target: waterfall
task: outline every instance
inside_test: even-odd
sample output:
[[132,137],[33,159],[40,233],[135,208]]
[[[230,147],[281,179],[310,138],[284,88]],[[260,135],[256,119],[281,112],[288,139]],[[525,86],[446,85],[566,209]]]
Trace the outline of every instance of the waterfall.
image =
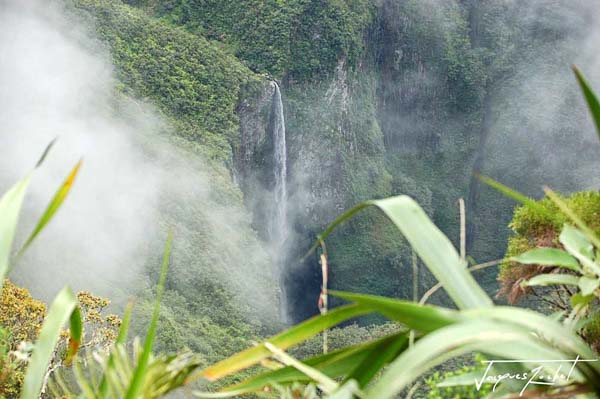
[[272,82],[274,90],[272,102],[271,120],[273,151],[273,210],[268,229],[269,237],[275,265],[275,277],[280,283],[281,296],[280,299],[280,318],[282,322],[289,323],[284,277],[285,247],[285,242],[288,233],[287,218],[287,188],[286,184],[287,176],[287,164],[286,133],[282,99],[280,89],[276,82]]
[[286,185],[287,175],[287,161],[286,138],[285,122],[283,110],[283,106],[280,89],[276,82],[272,82],[274,89],[272,108],[272,127],[274,178],[273,194],[274,198],[274,207],[273,214],[269,228],[269,235],[272,243],[276,248],[281,249],[287,236],[287,189]]

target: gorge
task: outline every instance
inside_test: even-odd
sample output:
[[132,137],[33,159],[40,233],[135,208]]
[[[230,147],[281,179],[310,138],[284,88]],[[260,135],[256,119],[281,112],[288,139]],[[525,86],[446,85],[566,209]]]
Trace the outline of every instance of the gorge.
[[[362,0],[219,1],[169,0],[162,1],[68,0],[19,7],[14,1],[3,2],[2,47],[8,49],[0,62],[2,118],[2,149],[31,157],[58,131],[87,132],[77,150],[103,178],[82,174],[82,195],[72,197],[75,216],[88,198],[98,210],[90,229],[103,233],[100,245],[82,223],[66,216],[14,277],[40,297],[57,288],[30,277],[41,264],[49,281],[72,277],[76,286],[93,289],[122,302],[134,291],[129,284],[112,291],[121,270],[131,270],[139,292],[155,284],[158,253],[156,226],[175,226],[173,265],[168,281],[161,345],[167,348],[186,346],[215,358],[245,345],[247,339],[316,314],[321,278],[317,257],[301,260],[317,234],[340,213],[363,200],[401,194],[413,196],[455,244],[459,237],[457,199],[467,199],[469,254],[475,263],[503,257],[514,203],[471,178],[474,169],[538,198],[543,184],[568,192],[597,186],[597,144],[568,66],[575,61],[596,82],[599,60],[594,50],[600,34],[593,22],[599,7],[581,0],[566,4],[550,0],[522,1]],[[328,243],[332,288],[411,299],[411,252],[376,212],[368,212],[336,232]],[[111,213],[119,202],[106,193],[106,201],[97,200],[93,184],[109,194],[116,175],[120,196],[133,198],[127,211]],[[1,183],[9,183],[26,168],[9,157],[2,160]],[[42,32],[48,51],[14,22],[20,13]],[[70,253],[57,275],[41,249],[56,248],[49,260]],[[60,246],[49,237],[89,237],[82,246]],[[74,277],[81,264],[93,264],[94,278]],[[485,285],[494,291],[496,271],[477,275]],[[105,162],[115,147],[122,150],[125,163]],[[118,238],[134,225],[144,240]],[[54,87],[68,87],[74,76],[82,78],[72,91],[56,92]],[[26,64],[33,66],[24,79],[11,72]],[[104,144],[96,162],[92,144],[101,136]],[[420,290],[427,290],[434,281],[424,270]],[[56,106],[53,119],[40,110],[47,102]],[[59,174],[64,165],[49,166],[47,180]],[[48,185],[43,183],[34,204],[46,199]],[[218,348],[222,336],[229,341],[226,351]],[[143,297],[141,309],[147,311],[151,298]],[[109,268],[121,252],[125,261]],[[446,301],[441,291],[433,301]],[[205,333],[190,335],[192,327]]]

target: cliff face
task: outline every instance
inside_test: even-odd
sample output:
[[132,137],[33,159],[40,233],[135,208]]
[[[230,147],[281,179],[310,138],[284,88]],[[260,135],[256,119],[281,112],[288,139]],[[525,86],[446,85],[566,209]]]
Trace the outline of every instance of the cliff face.
[[[314,302],[320,286],[320,269],[314,258],[302,265],[296,264],[318,233],[339,214],[362,201],[373,198],[381,198],[397,193],[409,193],[419,199],[427,209],[431,209],[431,192],[420,187],[404,173],[398,173],[393,179],[386,164],[387,152],[377,113],[377,76],[372,69],[358,70],[350,68],[342,58],[330,77],[322,79],[319,83],[289,84],[282,90],[288,142],[289,229],[287,258],[283,265],[287,295],[290,300],[290,310],[299,320],[315,312]],[[408,296],[408,287],[402,279],[389,279],[384,285],[366,280],[356,270],[375,275],[403,275],[409,262],[409,254],[405,245],[397,240],[392,228],[375,212],[368,212],[340,229],[330,241],[329,250],[332,285],[338,288],[400,296]],[[240,169],[237,174],[248,205],[254,215],[255,226],[265,238],[265,222],[271,215],[272,194],[269,179],[272,162],[272,143],[268,124],[270,108],[268,98],[273,91],[266,87],[250,100],[243,100],[238,110],[240,114],[241,149],[236,164]]]
[[[478,261],[502,256],[508,232],[504,225],[509,220],[513,204],[499,194],[481,187],[473,172],[489,174],[527,192],[546,181],[564,185],[563,173],[547,165],[544,173],[539,169],[541,164],[522,154],[515,157],[501,142],[524,142],[518,124],[520,119],[541,136],[558,138],[561,130],[573,131],[573,120],[548,114],[556,122],[556,126],[539,127],[521,90],[532,80],[550,79],[565,82],[554,73],[576,56],[568,48],[587,27],[575,31],[556,23],[556,18],[566,13],[574,18],[587,8],[579,3],[577,12],[567,11],[561,6],[542,1],[526,4],[495,1],[403,1],[385,0],[363,5],[360,13],[345,2],[326,2],[332,7],[353,9],[355,13],[343,12],[334,32],[342,32],[352,39],[314,55],[313,64],[322,66],[298,75],[298,64],[305,66],[305,58],[293,58],[293,52],[276,68],[265,64],[261,68],[282,78],[288,137],[291,220],[297,246],[302,248],[340,212],[365,199],[406,193],[417,199],[452,240],[458,240],[458,198],[467,200],[469,254]],[[402,278],[373,283],[357,270],[373,275],[408,276],[409,253],[406,246],[395,241],[395,234],[385,228],[374,228],[376,215],[367,215],[350,223],[331,239],[329,250],[333,287],[409,298],[408,285]],[[312,302],[318,290],[320,278],[317,262],[294,267],[301,249],[288,260],[290,296],[302,299],[310,286],[310,298],[294,308],[307,310],[302,317],[315,310]],[[321,14],[315,12],[300,36],[287,22],[274,28],[278,33],[286,32],[287,45],[294,48],[308,45],[307,38],[333,37]],[[521,170],[538,170],[546,179],[506,170],[515,164],[521,165]],[[526,143],[530,151],[535,151],[535,138]],[[423,289],[431,284],[427,275],[422,283]],[[495,272],[491,271],[483,279],[494,280]],[[548,47],[558,48],[554,54],[544,51]],[[267,165],[246,166],[255,171]],[[541,83],[541,89],[547,92],[550,88]],[[336,64],[331,63],[331,54],[335,54]],[[542,72],[530,66],[533,61]],[[521,92],[516,98],[508,93]]]
[[[524,139],[521,126],[560,140],[560,129],[573,132],[583,126],[572,117],[556,118],[552,111],[531,108],[537,89],[552,93],[547,82],[557,78],[560,63],[574,61],[577,38],[586,33],[583,0],[573,12],[551,0],[533,2],[416,0],[294,0],[284,1],[250,0],[223,1],[171,0],[144,2],[129,0],[131,7],[108,0],[77,0],[84,9],[98,16],[100,36],[110,44],[124,88],[156,102],[177,128],[175,135],[210,159],[221,177],[229,172],[231,180],[218,180],[225,191],[242,200],[250,222],[243,229],[254,229],[261,240],[257,245],[278,257],[277,267],[264,266],[270,272],[284,271],[283,287],[289,300],[289,309],[298,320],[314,313],[320,282],[320,269],[315,258],[297,264],[315,236],[341,212],[363,200],[401,194],[413,195],[452,240],[458,239],[458,198],[466,198],[469,227],[469,254],[481,262],[503,255],[513,203],[480,187],[472,172],[487,173],[527,192],[543,183],[541,176],[573,190],[563,172],[531,155],[538,147],[533,139]],[[331,283],[334,288],[408,298],[410,250],[375,210],[345,224],[329,241]],[[273,97],[275,80],[281,88],[287,143],[287,241],[275,251],[268,230],[276,203],[274,189]],[[558,22],[564,14],[579,21],[575,30]],[[552,125],[538,123],[539,114],[557,122]],[[423,290],[431,285],[429,275],[420,282]],[[126,25],[130,20],[137,21],[138,32]],[[563,148],[584,148],[563,141]],[[533,173],[510,170],[513,165]],[[552,109],[564,112],[563,104]]]
[[271,193],[273,180],[270,172],[273,168],[273,143],[269,123],[272,116],[272,107],[274,92],[274,86],[265,79],[242,97],[236,111],[240,118],[239,133],[239,147],[233,154],[234,163],[235,167],[233,171],[235,180],[244,194],[244,201],[247,208],[253,213],[253,224],[263,239],[267,241],[267,222],[270,216],[269,210],[273,208],[273,197]]
[[[455,140],[466,141],[464,126],[477,120],[476,112],[466,114],[461,108],[477,109],[477,105],[452,99],[453,85],[465,85],[470,82],[449,82],[444,77],[449,68],[446,56],[467,49],[456,49],[461,34],[465,34],[464,22],[458,8],[447,7],[431,18],[428,10],[417,3],[399,6],[397,2],[384,2],[369,10],[368,22],[358,34],[362,41],[360,58],[351,59],[342,51],[334,68],[299,82],[291,72],[284,75],[283,97],[287,124],[289,177],[290,227],[296,245],[285,266],[289,272],[287,283],[293,313],[305,317],[316,310],[313,303],[318,293],[320,277],[318,264],[313,260],[303,265],[295,264],[314,236],[340,213],[363,200],[401,194],[413,195],[432,215],[435,204],[437,211],[435,215],[452,231],[456,231],[453,217],[457,215],[454,203],[466,189],[473,147],[459,146],[449,148]],[[410,252],[377,212],[364,214],[344,227],[331,239],[329,247],[332,286],[342,289],[409,297],[409,285],[401,278],[388,279],[383,283],[363,278],[364,274],[402,276],[408,272]],[[269,199],[268,180],[269,161],[268,107],[263,106],[269,90],[252,100],[258,106],[249,106],[243,101],[240,133],[243,147],[251,150],[242,154],[241,186],[257,221],[265,218],[264,205]],[[246,117],[250,109],[254,117]]]

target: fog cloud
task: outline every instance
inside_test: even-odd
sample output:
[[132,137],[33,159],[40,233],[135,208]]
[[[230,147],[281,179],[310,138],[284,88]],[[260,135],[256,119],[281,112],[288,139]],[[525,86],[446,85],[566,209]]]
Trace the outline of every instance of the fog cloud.
[[46,145],[57,135],[58,140],[45,163],[35,174],[25,208],[20,236],[27,234],[57,188],[79,158],[83,157],[84,163],[71,194],[58,214],[18,265],[13,277],[30,288],[34,294],[47,299],[67,283],[75,289],[90,289],[101,295],[110,295],[117,289],[127,294],[133,293],[135,284],[143,267],[159,258],[168,224],[175,224],[174,273],[192,273],[185,262],[198,260],[208,268],[202,278],[222,278],[247,303],[257,301],[257,309],[268,306],[270,271],[265,265],[266,256],[252,231],[241,205],[241,195],[232,186],[225,168],[208,164],[190,152],[181,150],[169,141],[171,128],[158,116],[151,105],[125,97],[115,89],[115,80],[108,50],[81,24],[67,17],[58,3],[41,1],[4,1],[0,2],[0,187],[4,190],[30,170]]

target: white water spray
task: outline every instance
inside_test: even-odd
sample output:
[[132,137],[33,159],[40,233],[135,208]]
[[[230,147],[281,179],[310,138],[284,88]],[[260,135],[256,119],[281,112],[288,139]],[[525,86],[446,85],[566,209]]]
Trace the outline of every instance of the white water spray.
[[283,268],[285,260],[285,242],[288,234],[287,217],[287,162],[286,133],[282,99],[280,89],[276,82],[272,82],[274,90],[272,104],[272,114],[271,119],[273,150],[273,172],[274,176],[273,195],[273,211],[268,229],[269,236],[276,266],[276,278],[280,283],[281,294],[280,301],[280,317],[282,322],[287,323],[288,319],[287,299],[286,297]]
[[283,106],[280,89],[276,82],[273,82],[274,89],[272,111],[272,137],[274,150],[273,154],[274,158],[274,186],[273,190],[274,200],[274,210],[271,222],[269,226],[269,235],[272,242],[276,248],[281,248],[285,241],[287,234],[287,188],[286,184],[287,176],[287,159],[285,122],[283,110]]

